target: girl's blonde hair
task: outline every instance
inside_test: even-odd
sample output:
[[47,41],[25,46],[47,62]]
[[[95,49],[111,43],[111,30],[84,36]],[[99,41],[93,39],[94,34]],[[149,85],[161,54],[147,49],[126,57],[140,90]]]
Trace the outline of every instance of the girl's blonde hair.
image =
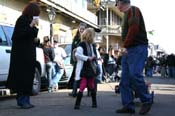
[[95,35],[95,32],[93,28],[89,28],[85,29],[81,36],[82,41],[85,41],[89,43],[93,43]]

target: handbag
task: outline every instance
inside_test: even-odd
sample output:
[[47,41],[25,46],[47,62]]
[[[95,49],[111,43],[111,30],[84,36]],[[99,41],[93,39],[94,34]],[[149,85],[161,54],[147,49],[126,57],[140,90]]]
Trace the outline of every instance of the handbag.
[[95,61],[88,61],[90,65],[88,66],[84,66],[81,71],[80,76],[83,77],[81,76],[86,76],[88,78],[97,77],[100,73],[100,69],[98,65]]

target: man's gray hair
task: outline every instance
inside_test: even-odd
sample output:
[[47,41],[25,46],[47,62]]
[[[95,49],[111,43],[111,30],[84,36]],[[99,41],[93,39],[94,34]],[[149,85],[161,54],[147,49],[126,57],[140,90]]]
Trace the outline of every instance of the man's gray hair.
[[130,3],[130,0],[116,0],[116,3],[120,1],[121,2],[126,3]]

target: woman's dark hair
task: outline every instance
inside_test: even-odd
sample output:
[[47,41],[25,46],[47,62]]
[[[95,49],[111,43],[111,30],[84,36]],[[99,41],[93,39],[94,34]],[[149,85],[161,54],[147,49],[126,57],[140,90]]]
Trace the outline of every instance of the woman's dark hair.
[[103,51],[103,47],[100,46],[98,49],[99,52],[102,48]]
[[30,17],[31,18],[34,16],[39,16],[40,13],[40,9],[37,3],[34,2],[30,2],[24,9],[22,13],[22,14]]
[[74,38],[75,39],[80,39],[80,33],[78,29]]
[[87,28],[87,24],[85,23],[81,23],[83,22],[80,23],[75,36],[74,39],[78,39],[76,38],[80,39],[81,38],[80,35],[81,37],[79,30],[79,28],[85,28],[86,29]]

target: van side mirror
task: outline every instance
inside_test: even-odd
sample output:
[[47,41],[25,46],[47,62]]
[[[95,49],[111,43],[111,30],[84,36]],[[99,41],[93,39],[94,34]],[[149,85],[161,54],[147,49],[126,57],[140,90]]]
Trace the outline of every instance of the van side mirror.
[[37,47],[40,47],[40,39],[39,38],[35,38],[34,40]]
[[0,43],[2,43],[2,38],[0,36]]

